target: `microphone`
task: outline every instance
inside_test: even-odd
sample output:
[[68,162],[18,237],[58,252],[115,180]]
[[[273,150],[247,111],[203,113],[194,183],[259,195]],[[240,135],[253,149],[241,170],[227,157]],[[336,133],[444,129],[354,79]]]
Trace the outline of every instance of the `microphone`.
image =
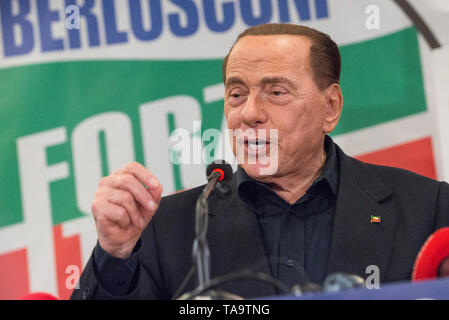
[[229,195],[230,188],[225,184],[232,180],[232,167],[223,160],[216,160],[207,167],[206,173],[208,182],[203,190],[196,203],[195,229],[196,235],[193,246],[192,252],[194,261],[195,261],[198,275],[199,288],[203,288],[206,287],[210,280],[210,253],[206,237],[208,225],[208,199],[214,190],[218,190],[220,195]]
[[216,160],[209,164],[206,170],[206,174],[209,181],[211,174],[216,172],[220,174],[219,182],[220,181],[229,181],[232,179],[232,175],[233,173],[232,168],[226,161],[222,160]]
[[324,293],[325,292],[329,293],[334,292],[338,292],[351,289],[361,288],[365,286],[365,283],[362,277],[358,276],[359,275],[337,272],[339,273],[334,273],[327,276],[323,284]]
[[58,298],[50,294],[43,292],[37,292],[33,293],[30,293],[19,299],[21,300],[59,300]]
[[364,279],[358,275],[340,272],[329,274],[325,279],[322,285],[311,282],[304,282],[293,286],[291,292],[297,297],[301,296],[305,294],[324,293],[334,293],[343,291],[351,289],[364,288],[365,284]]
[[430,236],[429,237],[421,248],[415,261],[412,274],[412,281],[435,279],[438,277],[447,275],[447,265],[449,257],[449,227],[446,227],[439,229]]
[[233,171],[231,166],[223,160],[216,160],[209,164],[206,170],[206,174],[208,182],[203,192],[207,193],[206,195],[207,199],[216,186],[216,190],[221,194],[226,195],[230,190],[229,186],[226,185],[232,180]]

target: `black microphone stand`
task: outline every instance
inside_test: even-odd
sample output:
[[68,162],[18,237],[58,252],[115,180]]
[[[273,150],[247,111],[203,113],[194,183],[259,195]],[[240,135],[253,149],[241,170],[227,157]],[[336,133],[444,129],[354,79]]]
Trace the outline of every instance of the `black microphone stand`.
[[212,172],[209,182],[197,200],[196,205],[195,231],[196,235],[193,246],[193,256],[196,263],[197,272],[198,276],[199,288],[203,288],[210,282],[210,253],[208,243],[206,238],[208,226],[208,199],[218,181],[220,174],[216,172]]
[[208,183],[197,200],[196,205],[195,228],[196,236],[193,245],[192,253],[194,262],[196,266],[198,279],[198,287],[192,292],[181,297],[181,299],[192,299],[199,298],[202,294],[202,298],[211,299],[241,299],[240,297],[220,290],[209,289],[210,283],[210,253],[206,235],[207,237],[208,223],[208,200],[210,196],[215,189],[220,193],[224,195],[228,194],[229,190],[225,186],[218,184],[221,174],[214,171],[208,177]]

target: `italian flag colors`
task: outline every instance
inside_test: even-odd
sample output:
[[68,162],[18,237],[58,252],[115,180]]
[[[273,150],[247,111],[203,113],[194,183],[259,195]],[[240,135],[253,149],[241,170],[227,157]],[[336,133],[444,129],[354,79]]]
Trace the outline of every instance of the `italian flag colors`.
[[379,216],[371,216],[370,219],[370,223],[380,223],[381,221],[381,217]]
[[[359,142],[367,145],[350,146],[351,154],[363,161],[371,163],[404,168],[432,178],[436,178],[436,172],[432,142],[431,120],[427,117],[428,111],[417,31],[414,27],[410,27],[376,39],[342,47],[341,51],[343,63],[341,82],[344,99],[343,113],[339,124],[334,134],[338,142],[340,137],[351,132],[365,134],[369,131],[367,139]],[[408,134],[412,131],[419,131],[418,135],[414,133]],[[370,143],[375,143],[374,147],[370,147]]]

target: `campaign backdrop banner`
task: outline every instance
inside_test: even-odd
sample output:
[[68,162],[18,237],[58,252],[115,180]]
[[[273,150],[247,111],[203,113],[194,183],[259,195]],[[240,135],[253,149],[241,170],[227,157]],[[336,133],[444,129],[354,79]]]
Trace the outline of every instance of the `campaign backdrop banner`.
[[[138,161],[155,173],[164,187],[164,195],[203,184],[207,163],[220,153],[204,154],[201,150],[212,143],[219,150],[229,150],[227,139],[207,139],[203,135],[206,129],[226,130],[223,111],[222,61],[237,36],[247,27],[270,22],[282,22],[306,25],[330,34],[340,47],[342,58],[341,84],[344,100],[342,118],[332,136],[345,152],[367,162],[399,167],[439,180],[448,179],[449,107],[449,7],[445,1],[332,0],[0,0],[0,299],[17,299],[30,292],[45,291],[65,300],[69,297],[96,243],[96,233],[91,211],[91,203],[100,179],[131,161]],[[170,137],[179,128],[187,130],[193,146],[200,146],[201,161],[190,164],[177,164],[170,160],[174,150]],[[404,1],[422,18],[417,22],[404,7]]]

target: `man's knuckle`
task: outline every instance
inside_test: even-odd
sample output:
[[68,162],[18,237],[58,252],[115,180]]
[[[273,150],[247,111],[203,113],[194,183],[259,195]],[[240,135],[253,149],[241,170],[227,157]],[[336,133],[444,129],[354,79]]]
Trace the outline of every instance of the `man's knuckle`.
[[133,161],[131,162],[126,165],[125,165],[124,169],[125,171],[129,171],[133,172],[136,168],[138,164],[136,161]]
[[132,166],[132,162],[128,163],[122,168],[122,171],[126,171],[130,170]]
[[127,211],[122,207],[116,207],[116,214],[119,219],[124,219],[127,214]]
[[98,214],[94,215],[94,218],[98,226],[99,225],[104,225],[106,224],[108,220],[106,216],[103,214]]
[[131,174],[125,173],[121,175],[120,176],[120,181],[123,186],[130,186],[132,184],[133,176]]
[[126,178],[124,174],[121,174],[116,177],[116,187],[122,186],[125,185],[125,180]]
[[91,205],[91,212],[95,214],[97,210],[97,203],[94,201],[96,200],[94,200]]
[[99,180],[98,187],[100,188],[106,185],[108,180],[108,177],[103,177]]
[[95,221],[97,225],[104,225],[106,224],[108,220],[107,215],[106,213],[100,210],[96,210],[98,211],[93,212],[93,216]]
[[101,205],[100,200],[99,202],[98,198],[94,198],[94,200],[92,202],[91,206],[91,210],[93,214],[98,214],[99,210],[100,212]]
[[139,162],[135,161],[132,162],[133,168],[137,168],[135,169],[139,168],[142,168],[142,166]]
[[134,202],[134,198],[130,192],[123,192],[123,198],[125,203],[132,204]]

